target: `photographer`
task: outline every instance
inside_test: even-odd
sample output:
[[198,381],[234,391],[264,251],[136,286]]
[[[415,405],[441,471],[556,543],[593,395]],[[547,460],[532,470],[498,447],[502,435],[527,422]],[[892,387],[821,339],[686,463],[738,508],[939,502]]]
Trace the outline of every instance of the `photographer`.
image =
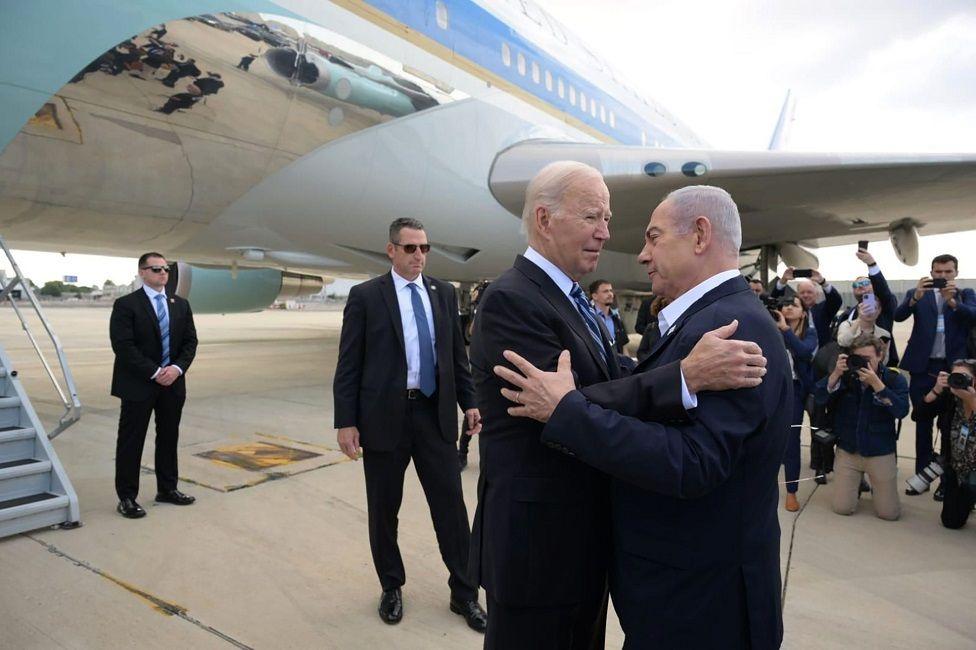
[[973,381],[976,376],[976,358],[956,361],[950,369],[951,373],[941,371],[932,390],[924,396],[917,410],[929,417],[937,417],[942,439],[940,464],[944,471],[939,492],[943,493],[942,523],[946,528],[958,529],[965,525],[976,498],[976,493],[973,488],[976,471],[976,390],[973,386]]
[[836,477],[831,508],[838,514],[851,515],[857,508],[861,478],[866,473],[870,479],[877,517],[887,520],[896,520],[901,515],[897,485],[896,420],[908,414],[908,388],[905,379],[897,372],[880,364],[887,345],[875,336],[863,334],[852,342],[849,354],[839,354],[833,373],[816,384],[816,402],[827,405],[833,414],[834,432],[837,436]]
[[[847,348],[860,334],[868,334],[880,339],[888,345],[892,339],[892,335],[890,331],[877,324],[881,311],[873,293],[866,293],[855,309],[858,318],[843,321],[838,329],[837,341],[840,346]],[[882,365],[889,365],[889,354],[893,347],[889,345],[885,350],[882,360]]]
[[[940,372],[947,371],[952,363],[966,356],[966,343],[970,328],[976,324],[976,296],[972,289],[958,289],[955,282],[958,272],[958,261],[953,255],[938,255],[931,262],[931,276],[920,279],[916,288],[907,292],[903,301],[895,311],[894,320],[901,322],[912,316],[914,320],[911,334],[900,364],[901,368],[910,373],[910,391],[912,404],[917,409],[923,398],[932,388]],[[920,472],[932,459],[932,419],[920,412],[913,412],[913,418],[916,422],[916,455],[915,472]],[[905,494],[916,495],[920,493],[910,487]]]
[[817,333],[809,324],[807,311],[799,297],[795,297],[791,300],[782,298],[776,310],[771,310],[790,356],[794,383],[793,417],[783,461],[787,492],[784,508],[792,513],[800,509],[796,496],[800,471],[800,427],[803,421],[806,398],[813,388],[812,362],[817,349]]
[[[857,304],[844,311],[837,317],[841,325],[846,321],[856,321],[859,315],[858,306],[866,300],[876,305],[878,312],[876,319],[878,325],[889,333],[893,331],[894,313],[897,307],[897,299],[893,293],[873,256],[864,248],[859,248],[856,253],[856,257],[868,266],[868,276],[858,276],[852,283],[852,291]],[[897,365],[899,360],[895,342],[891,338],[885,365]]]
[[[801,276],[797,274],[808,274],[809,280],[801,279],[797,284],[796,293],[809,314],[817,334],[818,344],[824,346],[831,338],[830,326],[843,304],[843,300],[836,288],[829,284],[817,270],[800,270],[788,266],[781,279],[777,281],[770,295],[774,298],[784,297],[788,282]],[[825,298],[820,302],[820,294],[821,290]]]

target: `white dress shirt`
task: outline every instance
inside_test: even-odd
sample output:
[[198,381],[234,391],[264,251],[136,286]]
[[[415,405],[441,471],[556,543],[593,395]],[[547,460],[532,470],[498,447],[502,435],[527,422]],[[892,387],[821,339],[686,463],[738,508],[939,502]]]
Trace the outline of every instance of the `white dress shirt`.
[[422,275],[418,275],[416,279],[412,281],[407,280],[392,270],[391,272],[393,280],[401,317],[407,365],[407,389],[416,389],[420,388],[420,352],[419,335],[413,309],[412,295],[413,291],[408,285],[416,285],[424,308],[431,339],[435,368],[437,363],[436,344],[436,337],[431,303]]
[[[667,336],[671,327],[677,322],[684,312],[707,293],[725,282],[741,275],[739,271],[734,269],[721,272],[710,277],[678,297],[661,310],[658,315],[658,323],[662,339]],[[682,402],[686,410],[697,408],[697,396],[689,392],[682,372],[681,378]]]
[[[160,292],[145,284],[143,284],[143,289],[149,298],[154,312],[158,313],[155,295],[162,295],[163,299],[162,304],[168,320],[169,318],[169,300],[164,291]],[[163,370],[160,366],[150,378],[152,381]],[[183,371],[178,365],[170,364],[176,367],[180,374],[183,375]],[[171,345],[170,350],[171,356],[173,351]]]

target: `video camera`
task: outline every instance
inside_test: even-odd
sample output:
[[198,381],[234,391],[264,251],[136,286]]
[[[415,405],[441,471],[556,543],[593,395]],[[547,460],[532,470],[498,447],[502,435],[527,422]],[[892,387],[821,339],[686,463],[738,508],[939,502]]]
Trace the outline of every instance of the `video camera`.
[[770,314],[774,321],[778,322],[777,312],[784,306],[792,306],[794,303],[794,299],[785,297],[774,298],[769,296],[762,296],[760,299]]

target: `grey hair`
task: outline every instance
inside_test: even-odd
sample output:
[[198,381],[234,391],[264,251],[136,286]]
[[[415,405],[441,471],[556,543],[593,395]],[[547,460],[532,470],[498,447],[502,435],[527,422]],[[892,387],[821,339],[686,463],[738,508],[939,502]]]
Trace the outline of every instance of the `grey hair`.
[[737,206],[728,192],[718,187],[703,185],[694,185],[677,189],[668,194],[663,201],[669,204],[675,225],[681,235],[690,232],[697,217],[705,216],[711,224],[713,233],[717,240],[724,244],[728,253],[738,255],[742,240],[741,221]]
[[550,163],[541,169],[531,180],[526,187],[525,198],[522,214],[521,231],[523,235],[529,235],[529,224],[533,222],[533,217],[538,206],[546,207],[552,214],[560,211],[562,202],[570,187],[578,180],[584,177],[594,175],[599,176],[602,180],[602,174],[592,166],[576,161],[564,160]]
[[424,231],[424,226],[420,221],[413,218],[404,217],[393,220],[389,228],[389,241],[392,243],[399,243],[399,234],[402,229],[405,228]]

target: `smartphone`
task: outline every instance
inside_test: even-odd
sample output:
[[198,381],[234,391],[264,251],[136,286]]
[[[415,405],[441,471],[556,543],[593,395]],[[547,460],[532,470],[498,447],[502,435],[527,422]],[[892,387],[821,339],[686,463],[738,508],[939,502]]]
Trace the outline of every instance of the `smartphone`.
[[877,305],[878,305],[876,296],[872,293],[866,293],[861,298],[861,303],[867,306],[865,308],[872,312],[877,312]]
[[812,277],[813,269],[795,269],[793,274],[795,278],[808,278]]
[[944,289],[947,285],[947,278],[934,278],[929,285],[932,289]]
[[868,248],[868,244],[869,244],[868,240],[859,240],[858,243],[858,248],[861,250],[867,250]]

